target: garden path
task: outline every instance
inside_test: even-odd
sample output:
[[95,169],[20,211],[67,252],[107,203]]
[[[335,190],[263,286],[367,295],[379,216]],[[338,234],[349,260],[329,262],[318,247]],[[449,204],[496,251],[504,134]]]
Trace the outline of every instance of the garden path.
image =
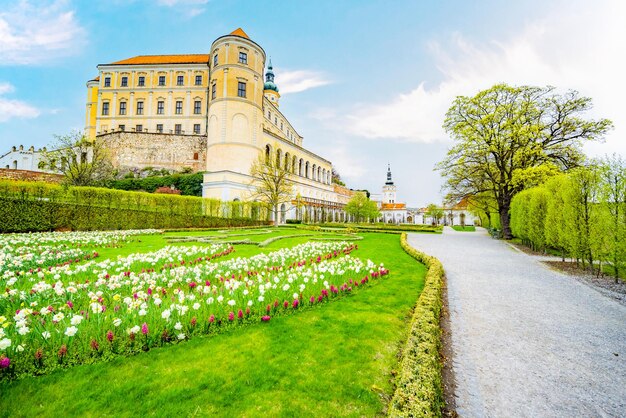
[[567,275],[549,269],[535,257],[516,250],[502,241],[493,240],[482,227],[475,232],[458,232],[446,227],[443,234],[409,234],[409,243],[414,247],[441,260],[447,275],[453,361],[452,366],[456,382],[455,394],[457,411],[461,417],[626,417],[626,307]]

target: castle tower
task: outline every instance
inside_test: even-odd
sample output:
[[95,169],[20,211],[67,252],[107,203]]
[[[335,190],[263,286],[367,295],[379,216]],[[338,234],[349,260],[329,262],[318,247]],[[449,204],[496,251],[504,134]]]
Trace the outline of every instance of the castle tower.
[[206,174],[204,175],[203,196],[224,200],[245,199],[248,190],[246,186],[251,180],[249,171],[253,161],[257,159],[261,148],[264,91],[263,74],[266,56],[264,50],[240,28],[215,40],[211,46],[209,96],[208,113]]
[[267,97],[277,108],[279,105],[279,100],[280,96],[278,88],[274,82],[274,78],[273,67],[270,59],[266,74],[266,80],[264,84],[264,96]]
[[383,188],[383,203],[387,204],[388,203],[396,203],[396,187],[392,180],[392,176],[389,163],[388,165],[387,180]]

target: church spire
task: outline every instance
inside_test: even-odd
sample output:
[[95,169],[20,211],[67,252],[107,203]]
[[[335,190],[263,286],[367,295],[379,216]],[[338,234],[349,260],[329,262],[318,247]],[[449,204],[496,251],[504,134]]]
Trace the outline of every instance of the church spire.
[[390,168],[390,164],[388,164],[387,179],[386,185],[392,185],[394,184],[392,180],[392,176]]
[[274,82],[274,76],[272,63],[270,57],[268,68],[267,66],[266,78],[266,82]]

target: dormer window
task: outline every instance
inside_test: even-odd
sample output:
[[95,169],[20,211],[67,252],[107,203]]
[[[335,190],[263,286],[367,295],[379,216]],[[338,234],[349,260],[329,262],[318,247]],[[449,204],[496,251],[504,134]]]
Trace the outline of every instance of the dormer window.
[[239,52],[239,63],[246,64],[247,66],[247,53],[243,52]]

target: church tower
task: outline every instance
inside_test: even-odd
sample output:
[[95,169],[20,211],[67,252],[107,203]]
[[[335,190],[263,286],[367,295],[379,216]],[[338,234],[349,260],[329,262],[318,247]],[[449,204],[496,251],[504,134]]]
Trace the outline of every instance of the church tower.
[[213,42],[209,62],[210,70],[207,141],[207,158],[203,186],[203,197],[217,198],[225,201],[237,199],[244,200],[248,191],[246,185],[250,183],[251,178],[249,172],[251,165],[258,157],[261,147],[262,124],[264,119],[263,110],[264,89],[263,77],[266,55],[262,47],[250,39],[243,29],[239,28],[229,34],[221,37]]
[[392,176],[389,163],[388,165],[387,180],[383,188],[383,203],[386,204],[392,203],[396,203],[396,187],[392,180]]
[[264,96],[269,100],[277,107],[279,107],[279,99],[280,97],[279,90],[274,81],[273,67],[270,58],[266,74],[266,80],[264,84]]

